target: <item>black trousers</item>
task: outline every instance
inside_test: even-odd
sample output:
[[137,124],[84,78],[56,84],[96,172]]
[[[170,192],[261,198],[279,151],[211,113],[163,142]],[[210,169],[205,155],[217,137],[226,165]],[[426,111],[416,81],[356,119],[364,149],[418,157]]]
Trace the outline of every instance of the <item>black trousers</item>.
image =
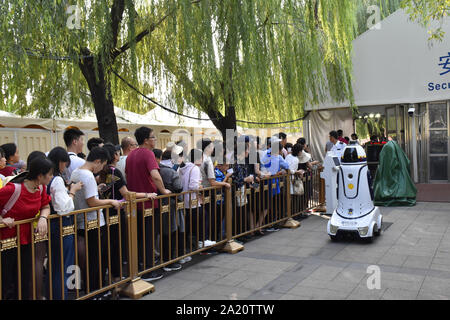
[[206,226],[203,206],[198,208],[186,209],[185,224],[186,239],[187,239],[186,248],[189,253],[192,246],[193,251],[197,248],[197,243],[192,241],[202,241],[206,240],[205,237],[205,232]]
[[[14,248],[3,251],[1,255],[2,269],[2,299],[7,300],[15,300],[19,299],[18,284],[18,248]],[[21,282],[21,300],[27,300],[32,299],[32,255],[31,244],[26,245],[21,245],[20,250],[20,264],[21,270],[20,274]]]
[[[100,243],[99,238],[98,229],[95,229],[87,231],[88,250],[86,254],[89,264],[87,274],[89,277],[89,291],[91,292],[97,290],[106,285],[105,280],[106,269],[108,265],[108,257],[107,240],[105,226],[100,228]],[[86,242],[85,230],[81,229],[77,231],[78,237],[83,238]],[[87,290],[87,279],[85,279],[85,286]],[[101,249],[100,256],[99,253],[99,249]],[[86,268],[86,266],[81,266],[82,268]]]
[[155,256],[155,252],[156,244],[155,246],[156,239],[159,234],[160,228],[160,212],[159,208],[153,209],[153,216],[143,217],[143,211],[142,207],[139,207],[137,213],[137,221],[138,251],[139,271],[146,269],[152,268],[157,262],[157,257]]

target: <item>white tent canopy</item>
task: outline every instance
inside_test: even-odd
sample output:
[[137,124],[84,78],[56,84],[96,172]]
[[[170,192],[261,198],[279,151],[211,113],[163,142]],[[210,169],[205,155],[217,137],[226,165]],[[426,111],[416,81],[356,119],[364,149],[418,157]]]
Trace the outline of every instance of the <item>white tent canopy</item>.
[[[437,41],[429,42],[427,29],[409,20],[409,15],[402,9],[400,9],[379,23],[379,29],[368,30],[353,41],[353,85],[355,101],[357,106],[417,103],[450,99],[450,46],[450,16],[445,19],[442,26],[445,35],[442,42]],[[349,102],[345,101],[341,103],[334,102],[330,100],[317,106],[308,106],[306,110],[349,107]]]

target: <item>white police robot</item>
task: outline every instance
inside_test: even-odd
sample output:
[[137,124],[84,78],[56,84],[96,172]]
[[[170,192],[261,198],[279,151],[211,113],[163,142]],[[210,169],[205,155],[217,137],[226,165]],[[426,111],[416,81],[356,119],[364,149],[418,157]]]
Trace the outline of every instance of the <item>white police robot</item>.
[[350,143],[344,150],[341,157],[341,163],[338,169],[338,203],[327,226],[327,231],[332,240],[337,240],[341,234],[352,233],[359,235],[359,237],[370,243],[373,239],[373,235],[381,235],[382,220],[382,216],[379,208],[374,206],[373,201],[373,194],[370,189],[369,182],[369,174],[365,151],[361,146],[355,143]]

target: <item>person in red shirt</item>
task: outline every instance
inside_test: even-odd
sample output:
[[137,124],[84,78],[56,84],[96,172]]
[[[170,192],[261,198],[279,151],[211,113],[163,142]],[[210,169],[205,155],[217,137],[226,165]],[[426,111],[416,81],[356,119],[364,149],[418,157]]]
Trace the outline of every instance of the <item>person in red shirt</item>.
[[8,176],[12,176],[17,174],[17,168],[13,166],[13,164],[19,162],[20,158],[19,153],[17,146],[13,143],[6,143],[8,144],[3,144],[1,147],[5,154],[6,162],[6,166],[0,169],[0,174],[1,174],[6,177]]
[[339,129],[338,131],[337,129],[338,137],[338,141],[340,141],[346,144],[348,144],[348,142],[343,136],[343,130]]
[[[135,132],[135,137],[139,147],[131,152],[126,159],[126,165],[125,169],[126,173],[128,190],[141,193],[157,193],[163,195],[172,193],[165,188],[164,184],[159,172],[159,167],[152,150],[156,147],[156,138],[152,129],[145,127],[140,127]],[[154,239],[156,239],[159,233],[160,227],[159,200],[147,201],[143,205],[138,203],[138,253],[139,263],[145,269],[153,267],[154,263]],[[148,209],[153,208],[153,216],[146,217],[144,222],[145,248],[145,256],[146,266],[143,265],[144,257],[142,253],[143,246],[142,217],[144,209]],[[162,272],[160,268],[154,271],[141,277],[144,281],[152,281],[162,278]]]
[[[32,287],[32,255],[31,240],[32,222],[18,225],[18,221],[34,218],[39,211],[40,213],[36,228],[40,236],[47,234],[47,220],[50,213],[50,208],[49,203],[51,199],[46,190],[46,186],[52,178],[53,172],[53,165],[51,161],[46,158],[38,157],[29,163],[29,172],[23,177],[18,177],[14,183],[20,184],[21,189],[19,198],[11,209],[0,217],[0,238],[3,240],[13,238],[17,236],[17,231],[20,227],[20,232],[18,236],[20,242],[21,272],[21,298],[18,294],[18,267],[17,263],[18,249],[14,248],[3,251],[1,256],[2,262],[2,299],[30,299]],[[9,183],[0,190],[0,208],[4,208],[16,189],[13,183]]]

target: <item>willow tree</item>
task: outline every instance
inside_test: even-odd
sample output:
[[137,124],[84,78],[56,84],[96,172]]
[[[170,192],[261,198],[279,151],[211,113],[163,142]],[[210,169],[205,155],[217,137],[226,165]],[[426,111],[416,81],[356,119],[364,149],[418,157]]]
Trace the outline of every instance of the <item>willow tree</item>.
[[151,48],[147,74],[152,74],[155,82],[164,78],[170,86],[174,104],[182,111],[188,104],[206,113],[224,136],[225,129],[236,129],[236,119],[245,119],[255,122],[268,122],[290,120],[301,117],[304,113],[303,109],[306,104],[316,104],[326,99],[328,91],[332,98],[339,101],[346,99],[352,100],[351,77],[351,45],[356,29],[355,1],[315,0],[296,1],[282,0],[200,0],[194,1],[175,1],[165,7],[167,12],[177,11],[163,22],[164,27],[156,29],[138,50],[146,47]]
[[429,29],[429,40],[438,40],[442,41],[445,33],[442,28],[443,23],[445,18],[450,15],[450,0],[402,0],[402,7],[406,9],[409,14],[411,19],[419,23],[425,27]]
[[[0,1],[0,109],[17,112],[22,115],[33,113],[42,117],[73,116],[81,115],[94,107],[98,122],[100,136],[108,141],[118,143],[117,125],[114,110],[114,103],[129,110],[142,113],[150,108],[135,93],[122,84],[113,82],[111,70],[116,66],[128,77],[137,81],[146,77],[137,71],[147,60],[148,53],[145,49],[137,51],[136,46],[141,39],[151,34],[167,16],[159,16],[158,6],[162,1],[106,0],[43,0],[35,1],[13,0]],[[143,82],[141,89],[148,94],[153,89]]]

